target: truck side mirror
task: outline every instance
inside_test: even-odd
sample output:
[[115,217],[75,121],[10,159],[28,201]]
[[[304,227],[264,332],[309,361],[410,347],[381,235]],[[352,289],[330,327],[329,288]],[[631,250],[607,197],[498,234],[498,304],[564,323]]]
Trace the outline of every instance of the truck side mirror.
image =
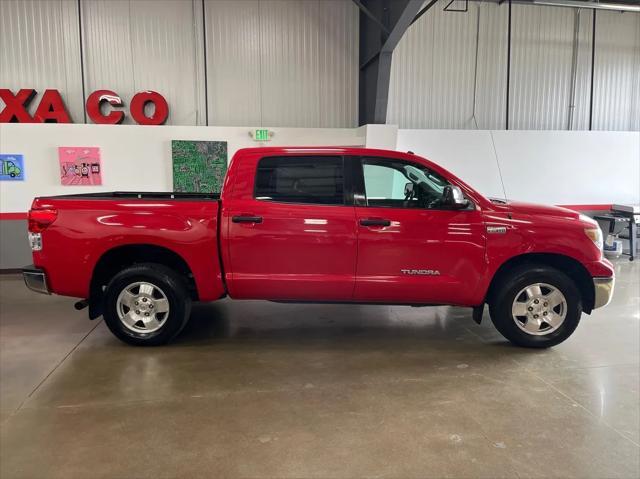
[[464,196],[462,190],[458,186],[450,185],[446,185],[443,190],[442,201],[442,205],[454,209],[463,209],[467,207],[469,203],[467,199]]
[[413,196],[414,188],[414,183],[410,182],[409,182],[405,184],[404,189],[404,195],[406,199],[409,198],[410,198]]

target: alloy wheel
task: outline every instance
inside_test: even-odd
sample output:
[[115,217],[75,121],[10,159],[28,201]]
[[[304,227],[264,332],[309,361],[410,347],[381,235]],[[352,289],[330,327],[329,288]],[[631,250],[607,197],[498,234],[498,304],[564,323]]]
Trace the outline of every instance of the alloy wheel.
[[148,282],[136,282],[128,285],[122,290],[117,299],[117,311],[119,319],[126,328],[136,333],[151,333],[160,329],[166,321],[169,315],[169,302],[164,292],[157,286]]
[[535,335],[546,335],[551,333],[559,328],[565,320],[568,308],[566,299],[562,292],[557,288],[547,283],[534,283],[522,289],[515,297],[512,307],[512,313],[513,319],[517,326],[523,331],[528,334]]

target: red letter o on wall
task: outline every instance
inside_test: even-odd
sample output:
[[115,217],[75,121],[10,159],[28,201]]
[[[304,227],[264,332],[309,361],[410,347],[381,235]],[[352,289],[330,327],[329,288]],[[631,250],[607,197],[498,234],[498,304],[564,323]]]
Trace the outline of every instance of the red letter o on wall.
[[[164,124],[167,119],[169,111],[167,102],[162,95],[154,91],[145,91],[135,94],[131,101],[130,110],[131,115],[136,122],[141,125],[159,125]],[[153,103],[155,107],[154,113],[149,117],[145,116],[144,110],[147,103]]]
[[108,90],[96,90],[87,98],[86,105],[86,110],[88,115],[95,124],[121,124],[124,118],[124,112],[120,111],[111,111],[104,116],[101,111],[101,105],[106,102],[113,106],[122,106],[123,104],[122,100],[115,92]]

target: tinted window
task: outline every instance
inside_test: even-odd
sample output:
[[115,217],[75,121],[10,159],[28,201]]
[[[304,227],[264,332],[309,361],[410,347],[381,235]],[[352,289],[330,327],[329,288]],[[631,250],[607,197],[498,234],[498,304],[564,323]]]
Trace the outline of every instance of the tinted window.
[[344,186],[343,162],[341,157],[328,157],[311,156],[307,157],[274,157],[264,158],[259,161],[256,178],[255,197],[261,200],[269,200],[281,202],[306,203],[311,203],[333,205],[344,204],[343,190]]
[[367,206],[381,206],[401,208],[440,208],[445,185],[450,184],[444,178],[419,164],[389,159],[371,158],[366,158],[362,161]]

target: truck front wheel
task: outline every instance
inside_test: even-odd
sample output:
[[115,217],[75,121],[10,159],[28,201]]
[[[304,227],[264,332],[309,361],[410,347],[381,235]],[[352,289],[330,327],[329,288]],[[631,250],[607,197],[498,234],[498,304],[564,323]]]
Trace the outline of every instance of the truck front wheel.
[[105,293],[104,318],[107,325],[113,334],[121,340],[131,345],[154,345],[165,344],[177,335],[187,323],[190,314],[191,302],[184,279],[171,269],[159,264],[149,263],[142,263],[127,268],[115,275],[108,285]]
[[503,276],[493,290],[492,297],[489,302],[491,320],[502,335],[516,345],[535,348],[545,348],[557,345],[568,338],[578,326],[582,312],[581,295],[572,279],[562,272],[552,267],[530,264],[520,266]]

